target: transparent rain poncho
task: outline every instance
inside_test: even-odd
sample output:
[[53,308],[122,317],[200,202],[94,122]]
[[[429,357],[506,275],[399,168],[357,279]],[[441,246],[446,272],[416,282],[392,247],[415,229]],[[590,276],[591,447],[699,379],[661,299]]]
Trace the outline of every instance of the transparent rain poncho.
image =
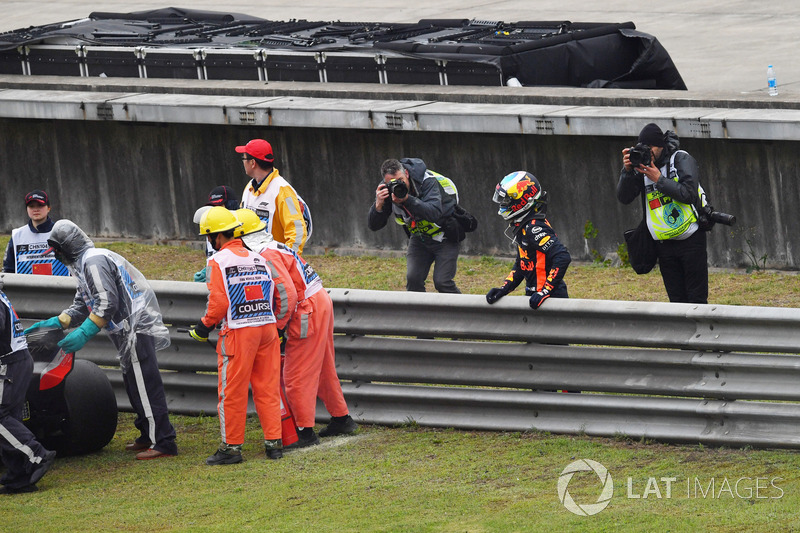
[[79,284],[72,307],[64,311],[72,318],[72,326],[77,325],[91,313],[109,321],[105,328],[117,349],[122,370],[126,372],[132,357],[136,356],[136,335],[141,334],[153,337],[156,351],[170,346],[169,330],[164,326],[156,296],[145,277],[123,257],[107,249],[95,248],[94,244],[80,228],[69,220],[59,220],[54,225],[48,243],[54,247],[55,254],[68,268]]
[[271,234],[264,231],[258,231],[242,236],[241,239],[248,248],[260,254],[265,249],[268,244],[274,240]]

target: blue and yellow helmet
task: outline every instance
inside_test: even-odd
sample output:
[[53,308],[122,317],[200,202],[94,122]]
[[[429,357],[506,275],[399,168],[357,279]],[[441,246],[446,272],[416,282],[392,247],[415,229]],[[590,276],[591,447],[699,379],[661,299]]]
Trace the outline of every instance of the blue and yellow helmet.
[[542,190],[540,183],[534,175],[525,171],[515,171],[505,176],[496,187],[492,201],[501,205],[497,213],[509,222],[518,222],[530,212],[537,213],[546,205],[546,192]]

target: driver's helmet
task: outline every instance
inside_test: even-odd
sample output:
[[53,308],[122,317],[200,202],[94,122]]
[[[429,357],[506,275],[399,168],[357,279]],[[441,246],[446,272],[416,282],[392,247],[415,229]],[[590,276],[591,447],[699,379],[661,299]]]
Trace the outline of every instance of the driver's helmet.
[[524,171],[516,171],[505,176],[496,187],[492,201],[501,205],[497,213],[504,219],[510,222],[518,222],[531,212],[536,213],[540,212],[546,204],[546,192],[542,190],[538,179],[531,173]]

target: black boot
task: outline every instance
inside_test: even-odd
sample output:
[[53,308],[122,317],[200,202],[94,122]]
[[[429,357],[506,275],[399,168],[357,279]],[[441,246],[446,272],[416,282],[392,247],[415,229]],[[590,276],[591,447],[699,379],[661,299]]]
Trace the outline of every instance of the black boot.
[[358,428],[357,423],[353,420],[349,414],[341,417],[332,417],[331,423],[319,432],[319,437],[326,437],[340,435],[353,434]]

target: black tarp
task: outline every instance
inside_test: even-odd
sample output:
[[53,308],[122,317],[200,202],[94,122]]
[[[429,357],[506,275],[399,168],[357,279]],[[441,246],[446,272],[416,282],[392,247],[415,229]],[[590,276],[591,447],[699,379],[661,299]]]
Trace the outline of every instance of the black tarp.
[[[242,14],[166,8],[132,13],[93,12],[85,19],[0,33],[0,73],[15,73],[21,62],[37,61],[37,68],[27,68],[28,74],[72,72],[75,76],[102,70],[106,76],[118,72],[131,73],[131,66],[111,65],[113,53],[105,52],[106,69],[97,69],[96,62],[80,71],[61,63],[82,61],[56,53],[52,47],[37,50],[33,60],[30,52],[38,44],[111,48],[120,50],[121,61],[130,63],[123,50],[143,47],[164,53],[168,50],[205,49],[217,54],[227,50],[266,49],[265,57],[286,52],[281,71],[269,79],[294,80],[292,72],[297,72],[297,81],[348,81],[384,83],[431,83],[500,85],[513,77],[526,86],[609,87],[686,90],[685,84],[666,50],[654,36],[636,31],[634,23],[573,23],[569,21],[524,21],[512,23],[488,20],[446,19],[424,19],[414,23],[331,22],[298,20],[273,21]],[[199,69],[173,73],[151,67],[147,77],[194,77],[196,72],[209,79],[254,79],[253,67],[235,68],[239,61],[197,59]],[[382,57],[375,69],[364,58]],[[270,70],[257,59],[249,63]],[[142,55],[139,62],[157,61]],[[309,72],[309,57],[316,58]]]

